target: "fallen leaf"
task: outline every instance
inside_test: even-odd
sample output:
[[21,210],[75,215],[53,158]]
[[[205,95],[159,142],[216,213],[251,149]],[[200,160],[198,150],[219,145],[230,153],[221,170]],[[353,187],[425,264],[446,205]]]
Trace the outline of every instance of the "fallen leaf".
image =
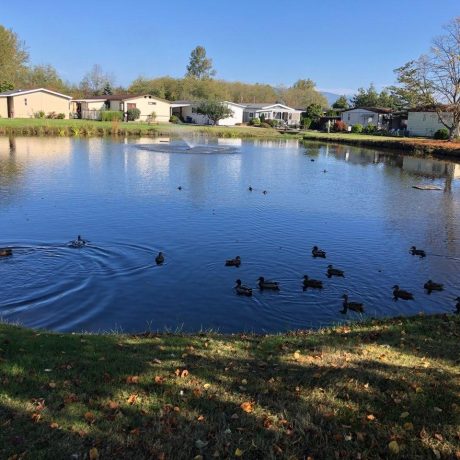
[[240,407],[243,411],[247,413],[251,413],[253,410],[253,404],[250,402],[243,402],[240,406]]
[[203,386],[204,389],[206,389],[210,388],[211,385],[209,383],[205,383]]
[[234,453],[236,457],[242,457],[243,455],[243,451],[239,448],[238,447],[235,451],[235,453]]
[[32,421],[35,423],[36,423],[41,419],[41,415],[38,413],[33,413],[31,416]]
[[156,364],[161,364],[162,362],[160,359],[156,358],[151,361]]
[[97,448],[95,447],[94,447],[89,450],[89,460],[95,460],[99,459],[99,453]]
[[367,420],[371,421],[375,420],[376,417],[372,414],[368,414],[366,418],[367,418]]
[[95,421],[95,417],[93,413],[89,411],[84,414],[84,416],[85,420],[89,423],[93,423]]
[[298,350],[296,351],[295,351],[293,355],[295,360],[298,360],[300,357],[300,351]]
[[160,384],[162,384],[164,381],[164,377],[160,375],[158,375],[154,377],[154,379],[155,383]]
[[201,422],[205,420],[205,417],[202,415],[200,415],[196,418],[198,419],[196,420]]
[[208,444],[208,442],[205,442],[199,439],[195,441],[195,444],[198,449],[201,449],[207,446]]
[[126,380],[127,383],[130,384],[135,384],[139,383],[139,376],[128,376]]
[[434,407],[433,409],[434,411],[440,413],[444,411],[442,409],[438,407]]
[[433,447],[432,451],[434,455],[437,459],[441,459],[441,455],[440,451],[434,448]]
[[131,430],[130,429],[130,434],[133,435],[138,436],[140,433],[140,428],[135,428]]
[[137,396],[138,398],[137,394],[131,394],[128,398],[127,400],[128,404],[133,405],[137,400]]
[[189,371],[185,369],[180,373],[180,377],[183,378],[187,377],[189,375]]
[[400,450],[399,444],[395,441],[393,439],[388,445],[388,447],[391,453],[397,455],[395,454],[399,454]]
[[405,422],[403,426],[405,430],[410,431],[408,430],[413,430],[414,428],[414,427],[413,423],[409,422]]
[[52,429],[56,429],[60,427],[59,426],[58,423],[54,422],[53,421],[50,425],[51,430]]
[[434,438],[441,442],[443,442],[443,440],[444,440],[442,435],[438,433],[435,433],[434,436]]
[[409,416],[409,412],[403,412],[402,414],[401,412],[400,418],[407,418]]
[[56,383],[52,381],[53,382],[49,382],[48,387],[52,389],[56,388]]
[[108,405],[109,409],[114,410],[118,409],[119,405],[117,402],[113,401],[109,401]]

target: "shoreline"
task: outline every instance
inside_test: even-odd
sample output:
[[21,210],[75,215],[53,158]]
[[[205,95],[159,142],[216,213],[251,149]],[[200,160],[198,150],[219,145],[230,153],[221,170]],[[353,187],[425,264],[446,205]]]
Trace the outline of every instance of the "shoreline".
[[0,458],[126,458],[179,459],[234,458],[335,458],[338,451],[340,458],[458,458],[460,447],[458,424],[460,417],[460,397],[458,341],[460,334],[460,315],[437,315],[375,320],[332,327],[317,331],[294,331],[282,334],[221,334],[201,332],[193,334],[97,334],[55,333],[0,323],[0,424]]

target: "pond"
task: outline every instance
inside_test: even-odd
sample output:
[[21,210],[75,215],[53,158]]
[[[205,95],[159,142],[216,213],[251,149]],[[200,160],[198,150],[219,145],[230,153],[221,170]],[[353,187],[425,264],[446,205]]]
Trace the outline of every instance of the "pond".
[[[206,148],[186,150],[184,142],[167,139],[131,139],[127,140],[20,137],[0,139],[0,247],[13,247],[13,256],[0,258],[0,318],[28,326],[61,331],[91,331],[200,330],[273,332],[301,328],[315,328],[365,317],[378,317],[454,311],[460,265],[460,164],[432,159],[428,160],[358,147],[289,141],[200,140]],[[365,314],[340,313],[344,292],[353,301],[364,302]],[[414,293],[415,301],[392,300],[392,286],[396,284]],[[280,292],[257,290],[257,280],[260,276],[280,282]],[[302,275],[323,280],[324,290],[302,290]],[[252,297],[237,296],[233,288],[237,278],[255,289]],[[445,284],[445,291],[428,294],[422,286],[428,279]],[[328,263],[345,271],[345,277],[328,279],[325,275]],[[67,244],[79,234],[90,242],[79,250]],[[327,259],[314,259],[310,253],[314,244],[327,251]],[[243,262],[239,268],[224,266],[225,260],[240,255]],[[409,248],[414,245],[427,251],[425,259],[410,255]],[[442,189],[438,191],[415,190],[413,185],[434,184]],[[157,266],[154,259],[159,250],[165,254],[165,264]]]

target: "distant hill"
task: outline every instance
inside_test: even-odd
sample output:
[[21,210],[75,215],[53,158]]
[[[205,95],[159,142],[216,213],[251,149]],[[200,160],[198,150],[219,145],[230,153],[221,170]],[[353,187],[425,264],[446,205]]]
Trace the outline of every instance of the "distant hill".
[[338,94],[327,92],[322,91],[321,94],[327,99],[330,106],[341,96]]

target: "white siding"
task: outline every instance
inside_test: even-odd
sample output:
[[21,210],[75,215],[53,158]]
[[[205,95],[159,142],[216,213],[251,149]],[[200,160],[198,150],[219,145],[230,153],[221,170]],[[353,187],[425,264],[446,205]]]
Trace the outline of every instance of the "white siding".
[[[438,116],[436,112],[409,112],[408,115],[407,128],[410,136],[421,136],[432,137],[436,131],[440,129],[445,127],[439,120]],[[446,113],[442,115],[448,122],[451,115]]]
[[349,127],[357,124],[361,124],[363,126],[373,125],[376,126],[381,127],[381,114],[371,111],[363,109],[357,108],[358,109],[349,110],[345,112],[342,112],[341,117],[342,121],[346,123]]

